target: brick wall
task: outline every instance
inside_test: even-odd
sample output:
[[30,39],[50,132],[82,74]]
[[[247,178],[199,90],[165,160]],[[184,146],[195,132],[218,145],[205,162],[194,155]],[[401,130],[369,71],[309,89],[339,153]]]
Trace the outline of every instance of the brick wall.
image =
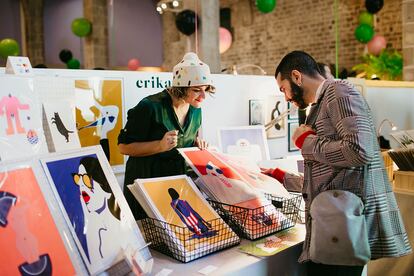
[[[221,55],[221,69],[236,64],[238,65],[252,63],[263,67],[272,76],[277,63],[287,52],[300,49],[308,52],[321,62],[328,63],[335,63],[335,37],[334,14],[334,0],[278,0],[275,10],[268,14],[261,14],[254,5],[255,0],[220,0],[221,7],[230,7],[233,32],[233,43],[231,48],[225,53]],[[361,62],[360,58],[364,51],[364,45],[355,40],[354,31],[358,24],[358,16],[365,8],[365,0],[339,0],[339,67],[348,69]],[[402,50],[402,0],[386,0],[383,9],[377,13],[375,25],[376,32],[384,36],[392,47],[400,51]],[[177,60],[182,56],[188,38],[181,34],[179,38],[164,47],[164,56],[166,61]],[[163,16],[164,24],[164,34],[175,32],[175,25],[172,17]],[[257,69],[244,69],[241,73],[258,73]],[[164,67],[169,71],[174,64],[170,62],[165,62]]]
[[402,26],[403,34],[403,50],[404,60],[403,79],[407,81],[414,81],[414,0],[405,0],[403,3],[403,28]]

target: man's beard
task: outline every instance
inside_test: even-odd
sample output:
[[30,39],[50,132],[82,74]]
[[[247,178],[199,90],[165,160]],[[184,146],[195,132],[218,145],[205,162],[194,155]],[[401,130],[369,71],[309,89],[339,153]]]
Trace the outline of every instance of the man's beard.
[[307,107],[307,105],[304,100],[303,96],[304,92],[303,88],[297,85],[290,79],[289,80],[293,96],[292,94],[292,96],[290,100],[291,101],[295,103],[301,109],[303,109]]

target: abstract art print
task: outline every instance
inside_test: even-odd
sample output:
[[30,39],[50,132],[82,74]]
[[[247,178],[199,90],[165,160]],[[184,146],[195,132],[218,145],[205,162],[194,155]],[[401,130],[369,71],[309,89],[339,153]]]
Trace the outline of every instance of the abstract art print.
[[218,131],[219,143],[220,147],[224,153],[232,154],[235,155],[244,156],[257,163],[262,160],[269,160],[270,158],[268,146],[265,131],[263,126],[242,126],[240,127],[234,127],[220,128]]
[[33,89],[33,85],[30,78],[8,76],[2,76],[0,79],[0,161],[17,159],[47,152],[47,145],[42,126],[42,110],[40,101],[38,95]]
[[[135,260],[140,266],[145,272],[147,263],[151,256],[147,248],[138,252],[140,248],[145,248],[145,242],[137,226],[120,188],[102,151],[99,147],[92,147],[61,154],[56,153],[47,158],[42,158],[41,162],[54,192],[59,201],[66,220],[71,230],[85,263],[92,274],[106,269],[119,259],[122,252],[128,259]],[[123,237],[121,239],[113,237]],[[139,253],[136,256],[135,251]]]
[[124,163],[124,156],[119,151],[117,147],[117,138],[122,126],[122,94],[123,84],[122,79],[113,79],[92,78],[88,80],[75,80],[76,106],[76,120],[78,127],[78,131],[80,142],[82,147],[97,145],[101,145],[107,158],[112,166],[121,165]]
[[[267,98],[266,119],[266,123],[271,122],[275,118],[282,114],[286,110],[287,106],[284,96],[268,95]],[[285,137],[287,133],[286,118],[283,119],[267,130],[267,138],[272,138]]]
[[50,201],[50,198],[45,198],[38,183],[31,166],[19,163],[13,168],[9,167],[5,170],[6,166],[2,167],[0,174],[0,248],[6,250],[0,257],[0,270],[2,275],[75,275],[77,272],[72,264],[69,253],[70,247],[65,246],[65,239],[62,238],[50,212],[46,201]]

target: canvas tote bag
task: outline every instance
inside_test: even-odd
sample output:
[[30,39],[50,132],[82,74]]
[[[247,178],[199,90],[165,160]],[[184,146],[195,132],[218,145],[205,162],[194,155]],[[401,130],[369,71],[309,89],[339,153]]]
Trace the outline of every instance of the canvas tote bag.
[[340,265],[361,266],[366,264],[370,259],[371,255],[364,212],[364,205],[361,199],[353,193],[342,190],[330,190],[321,193],[315,197],[310,207],[311,225],[310,254],[310,258],[313,262],[331,265]]

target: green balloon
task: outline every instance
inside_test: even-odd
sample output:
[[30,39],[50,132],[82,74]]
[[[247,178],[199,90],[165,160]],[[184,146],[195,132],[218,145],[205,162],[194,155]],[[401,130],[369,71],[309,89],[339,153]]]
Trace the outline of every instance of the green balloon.
[[90,21],[85,18],[77,18],[72,21],[71,29],[74,34],[79,37],[82,37],[86,36],[90,34],[92,29],[92,25]]
[[7,38],[0,41],[0,56],[4,58],[6,58],[9,56],[15,56],[19,55],[20,51],[20,49],[19,44],[13,39]]
[[272,12],[276,5],[276,0],[256,0],[256,5],[259,11],[261,11],[263,13],[267,13]]
[[80,69],[80,64],[79,60],[73,58],[69,60],[66,64],[68,69]]
[[360,24],[355,30],[355,36],[358,41],[362,43],[366,43],[370,41],[373,38],[374,34],[374,30],[370,25],[364,24]]
[[358,18],[359,24],[365,24],[371,26],[373,26],[373,20],[374,18],[372,14],[366,11],[364,11],[360,13]]

